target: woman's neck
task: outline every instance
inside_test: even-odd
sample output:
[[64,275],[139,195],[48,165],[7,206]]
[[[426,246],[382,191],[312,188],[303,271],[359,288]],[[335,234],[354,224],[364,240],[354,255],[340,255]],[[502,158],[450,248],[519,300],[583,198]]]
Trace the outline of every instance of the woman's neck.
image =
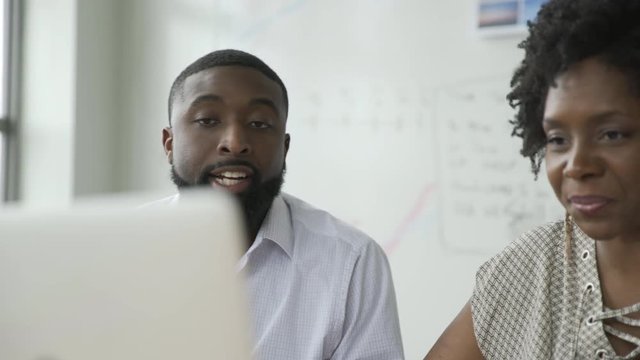
[[596,250],[598,271],[603,292],[603,299],[605,306],[612,308],[618,308],[628,306],[640,302],[640,282],[640,241],[625,241],[622,239],[611,239],[604,241],[596,241]]
[[[620,309],[640,302],[640,287],[636,284],[640,284],[640,241],[625,241],[621,239],[606,240],[596,241],[596,256],[602,294],[602,301],[604,306],[611,309]],[[608,334],[608,338],[617,355],[625,355],[635,349],[635,345]],[[640,337],[640,328],[626,325],[609,318],[605,323],[632,336]],[[640,314],[633,313],[626,316],[636,319],[640,318]]]

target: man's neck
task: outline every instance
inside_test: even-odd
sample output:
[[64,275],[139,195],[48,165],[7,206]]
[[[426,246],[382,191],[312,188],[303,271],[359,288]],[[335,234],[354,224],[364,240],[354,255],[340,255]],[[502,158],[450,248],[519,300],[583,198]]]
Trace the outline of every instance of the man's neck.
[[271,203],[261,207],[253,216],[249,216],[245,214],[245,222],[247,227],[247,231],[248,237],[246,245],[246,251],[250,248],[254,242],[259,231],[272,205],[273,201]]

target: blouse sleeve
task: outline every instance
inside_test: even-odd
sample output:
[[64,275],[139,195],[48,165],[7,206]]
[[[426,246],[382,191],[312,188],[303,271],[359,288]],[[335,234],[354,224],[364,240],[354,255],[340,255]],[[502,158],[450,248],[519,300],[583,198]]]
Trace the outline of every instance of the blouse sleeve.
[[522,235],[518,240],[510,244],[500,253],[481,266],[476,275],[476,282],[471,302],[474,331],[480,349],[486,359],[520,359],[547,358],[553,341],[554,302],[561,301],[563,275],[562,264],[563,259],[562,230],[562,223],[553,223],[535,229]]

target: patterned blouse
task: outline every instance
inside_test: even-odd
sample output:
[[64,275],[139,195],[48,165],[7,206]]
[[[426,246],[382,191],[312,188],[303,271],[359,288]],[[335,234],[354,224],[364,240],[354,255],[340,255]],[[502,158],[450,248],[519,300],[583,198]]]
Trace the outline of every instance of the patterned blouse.
[[[471,302],[475,336],[485,359],[640,359],[640,339],[603,324],[603,320],[612,319],[633,326],[640,326],[640,321],[624,316],[640,310],[640,303],[623,309],[609,310],[604,307],[596,262],[595,241],[586,236],[576,225],[560,221],[541,226],[524,234],[499,254],[480,267],[476,277],[476,285]],[[626,356],[617,356],[604,332],[636,344],[637,348]],[[565,249],[565,234],[569,235],[570,247]]]

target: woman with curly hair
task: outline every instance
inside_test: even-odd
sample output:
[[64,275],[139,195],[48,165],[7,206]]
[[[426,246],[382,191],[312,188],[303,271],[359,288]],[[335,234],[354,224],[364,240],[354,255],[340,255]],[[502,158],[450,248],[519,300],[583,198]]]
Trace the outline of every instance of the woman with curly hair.
[[552,0],[542,7],[535,21],[529,24],[529,37],[520,45],[525,51],[525,57],[513,76],[511,93],[507,97],[516,111],[513,134],[523,139],[522,154],[530,159],[534,174],[538,174],[541,163],[545,163],[548,180],[567,214],[565,220],[541,226],[523,235],[478,270],[475,288],[471,299],[429,352],[427,359],[640,359],[640,0]]

